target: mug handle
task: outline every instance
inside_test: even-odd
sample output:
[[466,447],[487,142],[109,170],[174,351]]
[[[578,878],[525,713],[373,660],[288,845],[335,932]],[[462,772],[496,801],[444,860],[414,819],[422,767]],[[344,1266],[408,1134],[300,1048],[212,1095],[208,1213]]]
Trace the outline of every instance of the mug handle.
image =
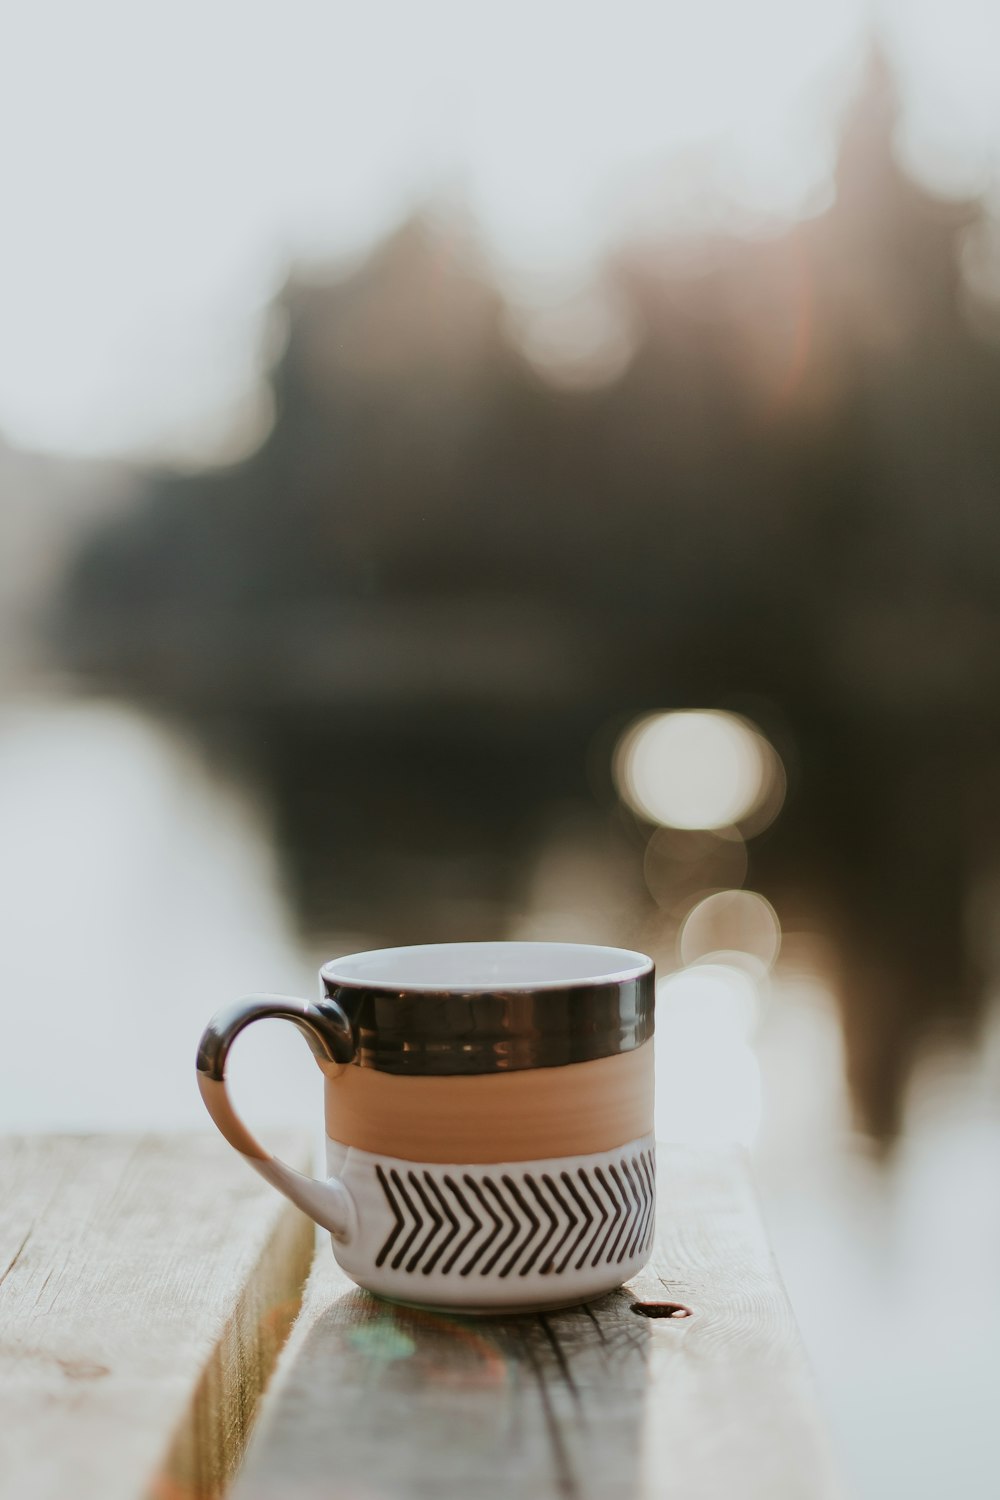
[[357,1048],[349,1019],[340,1006],[328,997],[316,1002],[278,995],[251,995],[216,1013],[206,1027],[199,1045],[196,1064],[198,1084],[208,1112],[223,1136],[262,1176],[339,1241],[348,1242],[358,1227],[354,1201],[346,1187],[335,1177],[322,1182],[302,1174],[267,1152],[247,1129],[234,1110],[226,1088],[225,1071],[229,1049],[240,1032],[255,1021],[274,1018],[288,1020],[301,1031],[323,1071],[336,1070],[353,1059]]

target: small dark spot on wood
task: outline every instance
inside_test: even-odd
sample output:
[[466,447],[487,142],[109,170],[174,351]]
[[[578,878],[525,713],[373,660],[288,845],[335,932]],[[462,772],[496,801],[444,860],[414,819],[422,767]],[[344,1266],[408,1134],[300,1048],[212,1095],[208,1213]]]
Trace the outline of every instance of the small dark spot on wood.
[[684,1305],[674,1302],[633,1302],[630,1308],[632,1312],[648,1318],[660,1318],[685,1319],[693,1316],[693,1310]]

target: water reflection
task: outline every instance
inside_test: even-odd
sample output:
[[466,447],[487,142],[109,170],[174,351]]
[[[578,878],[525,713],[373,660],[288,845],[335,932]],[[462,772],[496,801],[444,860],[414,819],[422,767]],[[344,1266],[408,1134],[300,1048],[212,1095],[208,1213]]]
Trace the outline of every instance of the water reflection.
[[[904,1492],[914,1500],[991,1498],[992,1393],[1000,1310],[995,1264],[1000,1199],[989,1191],[1000,1149],[1000,1014],[992,1015],[978,1062],[957,1054],[916,1072],[901,1147],[891,1165],[875,1159],[851,1130],[839,1013],[814,940],[787,930],[777,967],[767,979],[762,902],[742,891],[734,927],[722,902],[695,908],[687,966],[663,975],[659,992],[657,1128],[667,1136],[711,1142],[736,1139],[751,1143],[765,1212],[844,1458],[863,1500]],[[2,960],[4,1046],[0,1053],[0,1129],[204,1126],[192,1079],[193,1047],[205,1016],[223,999],[257,988],[313,993],[315,955],[297,937],[282,891],[271,823],[258,800],[216,773],[202,751],[176,731],[120,705],[47,701],[6,712],[0,722],[0,895],[8,921]],[[636,865],[635,848],[589,816],[561,816],[549,823],[510,930],[593,938],[610,911],[617,922],[642,885],[621,879]],[[239,1108],[270,1132],[283,1123],[319,1128],[321,1096],[312,1061],[293,1029],[264,1023],[240,1039],[232,1073]],[[367,933],[333,935],[330,952],[364,946]],[[714,948],[743,941],[744,955]]]
[[716,963],[691,966],[659,982],[657,989],[657,1080],[656,1131],[661,1139],[720,1145],[736,1142],[752,1146],[757,1134],[761,1107],[759,1067],[751,1045],[759,1006],[758,986],[746,972],[732,965]]
[[[6,936],[0,954],[5,1043],[0,1051],[0,1129],[69,1129],[202,1127],[203,1119],[193,1082],[193,1046],[207,1016],[228,998],[257,989],[314,991],[315,979],[293,937],[267,826],[257,805],[239,788],[213,774],[203,755],[175,731],[119,704],[39,701],[7,709],[0,720],[0,895]],[[253,1118],[302,1120],[294,1079],[307,1075],[284,1028],[271,1028],[265,1044],[249,1037],[239,1078]],[[284,1074],[266,1052],[290,1062]]]
[[921,1064],[911,1085],[903,1137],[891,1167],[875,1157],[862,1138],[850,1133],[850,1106],[843,1090],[839,1022],[834,998],[819,976],[806,970],[779,975],[774,1002],[763,1011],[756,1045],[765,1105],[753,1161],[768,1224],[849,1477],[862,1500],[902,1495],[928,1500],[947,1494],[990,1500],[995,1490],[998,1452],[992,1412],[997,1382],[996,1350],[1000,1332],[1000,1286],[995,1270],[1000,1231],[1000,1196],[991,1188],[1000,1154],[1000,1011],[992,1006],[979,1059],[938,1056]]

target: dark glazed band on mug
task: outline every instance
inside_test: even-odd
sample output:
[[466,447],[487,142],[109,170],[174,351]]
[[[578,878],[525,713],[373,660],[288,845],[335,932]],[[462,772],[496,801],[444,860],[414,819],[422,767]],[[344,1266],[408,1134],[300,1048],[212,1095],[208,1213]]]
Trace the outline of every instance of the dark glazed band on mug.
[[606,982],[502,991],[400,990],[354,984],[322,974],[326,998],[348,1019],[355,1044],[354,1065],[382,1072],[410,1075],[484,1074],[564,1065],[603,1058],[636,1049],[652,1037],[654,1026],[654,977],[651,965],[648,972]]
[[654,977],[651,971],[603,983],[502,991],[390,990],[348,983],[323,975],[325,996],[315,1003],[277,995],[257,995],[218,1012],[204,1033],[197,1057],[197,1071],[206,1078],[222,1082],[230,1045],[245,1027],[260,1019],[284,1019],[296,1024],[320,1063],[349,1064],[397,1075],[442,1076],[487,1074],[557,1066],[600,1059],[636,1049],[652,1037],[654,1028]]

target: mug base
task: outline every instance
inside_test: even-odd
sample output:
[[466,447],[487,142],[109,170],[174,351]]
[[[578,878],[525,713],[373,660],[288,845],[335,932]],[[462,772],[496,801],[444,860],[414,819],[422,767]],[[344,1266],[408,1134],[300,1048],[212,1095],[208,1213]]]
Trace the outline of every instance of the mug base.
[[616,1286],[607,1288],[586,1298],[577,1297],[569,1299],[504,1305],[438,1305],[407,1300],[382,1293],[367,1287],[360,1288],[381,1302],[403,1309],[447,1317],[466,1317],[478,1319],[496,1319],[508,1317],[518,1317],[557,1312],[582,1307],[620,1288]]

